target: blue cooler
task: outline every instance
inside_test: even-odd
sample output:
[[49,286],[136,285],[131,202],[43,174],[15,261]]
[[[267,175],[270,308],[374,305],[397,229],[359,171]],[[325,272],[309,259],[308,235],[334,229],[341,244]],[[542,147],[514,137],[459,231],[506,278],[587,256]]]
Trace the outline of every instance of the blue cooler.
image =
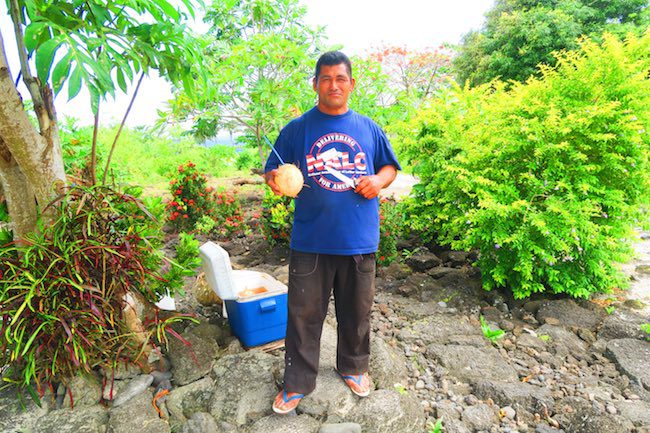
[[209,242],[199,248],[207,281],[223,301],[229,322],[234,335],[238,338],[245,347],[257,346],[285,338],[287,321],[287,286],[265,273],[248,270],[232,270],[228,254],[219,245]]

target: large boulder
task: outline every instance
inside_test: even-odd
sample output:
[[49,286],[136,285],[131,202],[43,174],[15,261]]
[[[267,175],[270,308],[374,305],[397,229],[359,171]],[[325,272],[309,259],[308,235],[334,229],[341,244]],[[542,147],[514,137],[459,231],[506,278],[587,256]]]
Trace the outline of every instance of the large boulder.
[[409,342],[421,341],[427,344],[448,344],[450,343],[471,345],[480,347],[488,345],[487,341],[483,336],[479,327],[471,324],[468,317],[448,314],[432,314],[425,318],[414,321],[399,331],[399,338],[404,341]]
[[[18,390],[14,387],[7,388],[0,388],[0,432],[31,431],[36,423],[37,419],[47,413],[46,409],[37,405],[24,391],[21,397],[18,395]],[[24,409],[21,404],[21,398],[24,405]]]
[[331,422],[339,422],[345,419],[346,415],[353,409],[356,403],[354,395],[340,377],[333,369],[328,368],[326,369],[320,369],[316,383],[316,388],[302,400],[297,410],[298,413],[304,413],[313,417]]
[[222,331],[218,326],[205,323],[198,324],[200,325],[190,327],[183,332],[182,337],[185,341],[172,337],[169,338],[169,350],[168,355],[172,365],[173,381],[176,386],[180,386],[188,384],[205,376],[210,372],[213,360],[216,358],[219,348],[217,340],[222,335]]
[[222,433],[223,431],[216,423],[214,419],[211,415],[207,413],[198,412],[193,414],[191,418],[182,426],[181,433]]
[[596,410],[590,402],[580,398],[570,397],[562,400],[562,407],[568,407],[572,410],[567,415],[567,424],[562,426],[566,432],[581,433],[603,433],[607,432],[626,433],[631,433],[634,428],[633,424],[629,421],[617,415],[613,415]]
[[403,394],[393,390],[377,390],[361,400],[355,411],[348,416],[348,420],[360,424],[364,433],[421,433],[424,428],[425,418],[422,410],[416,398],[407,393]]
[[389,345],[382,339],[373,335],[371,338],[371,351],[369,371],[376,387],[381,388],[392,389],[395,383],[406,383],[408,376],[408,371],[406,368],[406,360],[401,350],[398,351]]
[[[105,408],[98,406],[77,408],[76,410],[68,409],[54,410],[50,412],[36,421],[33,428],[29,433],[106,433],[109,416],[108,412]],[[13,432],[17,431],[15,427],[4,431]],[[124,433],[128,433],[125,429]]]
[[650,369],[648,366],[650,359],[650,342],[633,339],[617,339],[608,341],[605,354],[614,362],[619,370],[630,378],[631,382],[645,389],[650,391]]
[[160,418],[159,415],[152,405],[153,395],[149,390],[137,395],[121,406],[110,409],[110,416],[107,433],[167,433],[171,431],[170,426],[167,422]]
[[319,430],[320,423],[315,419],[305,414],[297,416],[285,416],[271,415],[260,419],[253,423],[246,431],[246,433],[317,433]]
[[435,359],[447,370],[448,374],[464,382],[475,383],[482,380],[505,381],[515,382],[518,378],[516,370],[502,358],[498,351],[492,347],[477,348],[472,346],[432,344],[427,347],[427,354],[431,356]]
[[477,397],[486,400],[490,398],[502,407],[506,406],[510,406],[518,412],[522,409],[532,413],[541,413],[545,406],[551,412],[554,406],[554,401],[550,389],[538,387],[527,383],[515,382],[506,382],[487,380],[481,380],[474,387],[474,392]]
[[427,250],[420,250],[408,257],[405,261],[407,265],[411,267],[414,271],[419,272],[425,272],[432,268],[436,267],[442,264],[442,261],[439,257]]
[[258,350],[253,350],[245,353],[224,356],[215,362],[212,373],[216,391],[213,397],[210,407],[210,414],[218,421],[223,420],[241,427],[253,420],[272,414],[271,404],[278,391],[275,380],[283,364],[282,359]]
[[639,339],[643,339],[645,335],[640,326],[642,323],[647,323],[650,319],[634,312],[622,309],[617,309],[610,315],[605,318],[598,333],[598,337],[606,340],[628,338]]
[[175,428],[180,425],[184,424],[187,420],[192,418],[194,414],[208,412],[211,404],[212,397],[215,391],[214,386],[214,382],[210,377],[206,377],[188,385],[178,388],[173,389],[167,397],[165,404],[170,416],[170,425]]
[[568,299],[562,299],[544,302],[537,312],[537,320],[541,323],[558,323],[563,326],[569,327],[586,328],[594,331],[604,318],[604,314],[602,310],[590,309],[580,306],[575,301]]

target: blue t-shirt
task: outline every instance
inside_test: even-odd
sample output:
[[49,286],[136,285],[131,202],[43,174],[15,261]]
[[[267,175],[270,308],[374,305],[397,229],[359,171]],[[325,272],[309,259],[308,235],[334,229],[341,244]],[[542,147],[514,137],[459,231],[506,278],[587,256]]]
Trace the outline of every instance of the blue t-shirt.
[[[377,198],[369,200],[355,193],[354,189],[335,177],[326,170],[326,165],[353,179],[374,174],[383,166],[390,165],[401,168],[386,136],[379,126],[370,119],[351,110],[341,115],[326,115],[315,107],[289,123],[281,132],[274,146],[285,163],[293,163],[300,168],[305,180],[305,185],[296,198],[293,228],[291,239],[291,248],[298,251],[339,255],[352,255],[376,252],[379,244],[379,202]],[[264,167],[267,172],[282,164],[272,151]],[[339,152],[335,158],[325,161],[319,156],[330,149],[335,149]]]

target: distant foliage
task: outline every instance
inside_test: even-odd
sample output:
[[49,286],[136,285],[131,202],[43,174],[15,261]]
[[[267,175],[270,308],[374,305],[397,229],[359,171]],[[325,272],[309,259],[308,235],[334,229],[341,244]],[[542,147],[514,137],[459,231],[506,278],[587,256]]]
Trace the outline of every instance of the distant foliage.
[[545,69],[542,77],[506,90],[501,83],[469,89],[456,88],[438,99],[400,132],[421,181],[408,205],[411,228],[455,249],[477,250],[485,289],[507,285],[519,299],[536,292],[550,291],[580,297],[627,284],[616,264],[630,257],[633,227],[648,220],[645,210],[650,202],[649,130],[650,126],[650,32],[642,38],[632,37],[625,42],[606,35],[602,45],[585,41],[580,52],[562,55],[556,69]]
[[454,62],[459,82],[474,85],[486,83],[494,79],[524,81],[529,77],[541,75],[538,64],[554,66],[557,60],[554,52],[579,49],[579,38],[586,36],[600,41],[604,31],[624,36],[630,31],[639,35],[650,25],[650,11],[648,0],[613,0],[603,1],[581,0],[497,0],[494,7],[486,15],[486,22],[481,30],[467,33]]

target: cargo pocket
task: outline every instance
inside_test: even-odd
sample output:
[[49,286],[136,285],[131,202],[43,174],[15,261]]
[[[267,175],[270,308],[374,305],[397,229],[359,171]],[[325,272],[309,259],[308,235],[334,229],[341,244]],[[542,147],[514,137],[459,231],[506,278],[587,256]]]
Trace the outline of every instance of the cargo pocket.
[[356,269],[358,273],[365,274],[374,274],[376,267],[376,262],[375,253],[366,254],[355,256]]
[[291,250],[290,256],[289,273],[294,276],[307,276],[313,274],[316,270],[318,262],[318,254],[312,253],[307,253]]

